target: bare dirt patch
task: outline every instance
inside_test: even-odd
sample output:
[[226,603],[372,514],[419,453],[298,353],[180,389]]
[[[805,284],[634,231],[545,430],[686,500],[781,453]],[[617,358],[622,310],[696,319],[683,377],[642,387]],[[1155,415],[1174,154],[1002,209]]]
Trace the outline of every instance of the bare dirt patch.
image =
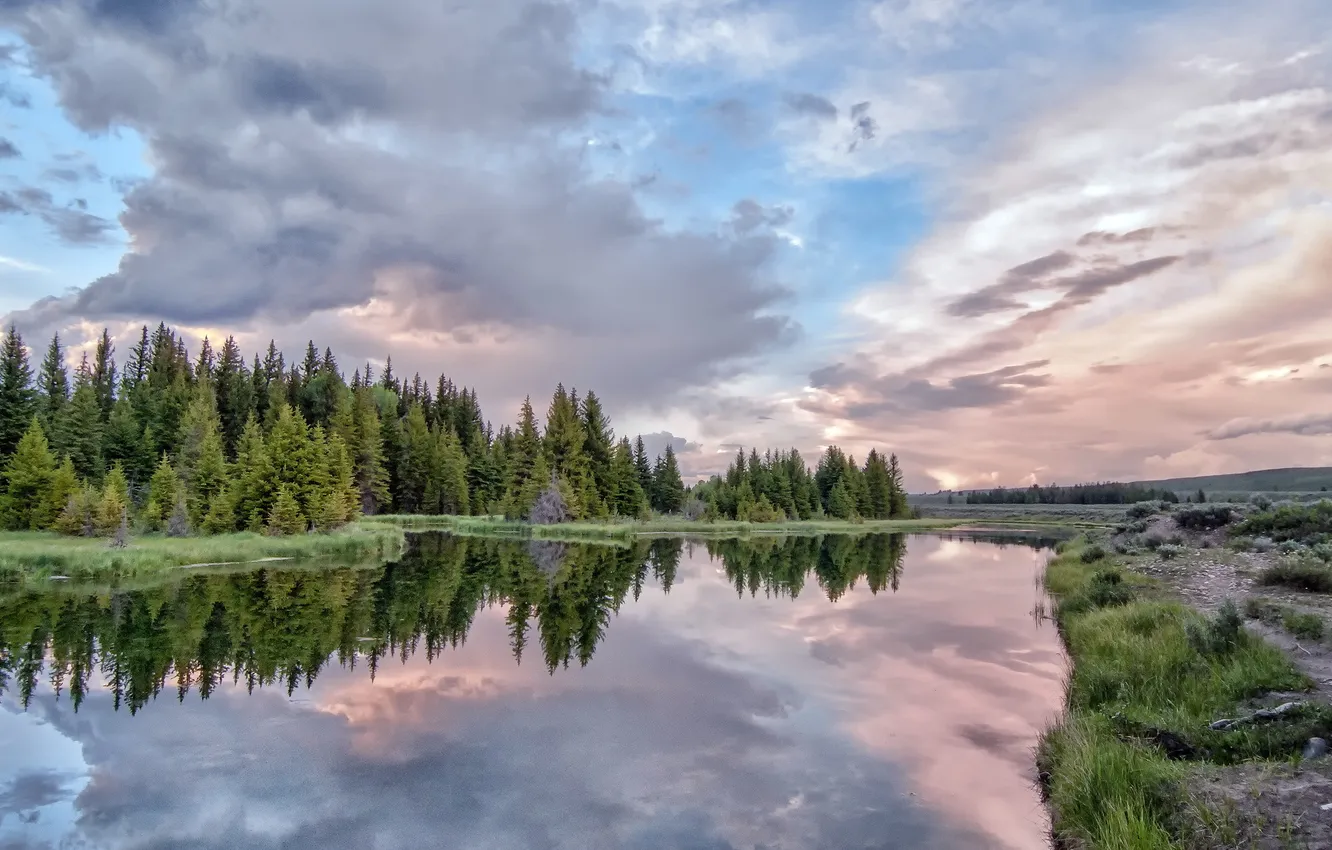
[[1188,789],[1194,798],[1194,808],[1185,815],[1189,821],[1186,830],[1194,834],[1198,848],[1252,848],[1256,850],[1289,850],[1294,847],[1321,850],[1332,847],[1332,808],[1323,808],[1332,805],[1332,761],[1323,759],[1297,766],[1286,764],[1257,764],[1205,769],[1194,775]]

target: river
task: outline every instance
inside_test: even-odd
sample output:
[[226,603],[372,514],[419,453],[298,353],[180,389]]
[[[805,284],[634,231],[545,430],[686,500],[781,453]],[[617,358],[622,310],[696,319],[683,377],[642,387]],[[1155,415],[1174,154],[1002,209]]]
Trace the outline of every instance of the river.
[[1036,579],[1048,554],[1042,542],[935,535],[642,541],[630,547],[525,543],[419,534],[401,564],[177,574],[165,579],[93,585],[0,581],[0,848],[561,848],[797,849],[810,848],[1039,848],[1047,846],[1047,820],[1035,789],[1031,750],[1059,705],[1064,661]]

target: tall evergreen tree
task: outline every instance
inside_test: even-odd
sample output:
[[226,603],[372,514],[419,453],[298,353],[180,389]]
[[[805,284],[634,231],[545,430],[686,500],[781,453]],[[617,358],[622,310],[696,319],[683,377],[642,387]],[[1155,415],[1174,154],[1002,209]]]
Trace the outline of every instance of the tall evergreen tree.
[[15,326],[11,325],[0,348],[0,463],[15,451],[19,442],[29,429],[33,417],[36,413],[36,393],[32,385],[32,375],[25,346]]
[[470,506],[467,476],[467,458],[459,441],[450,427],[438,428],[435,436],[436,444],[432,453],[432,465],[424,495],[424,507],[427,513],[439,514],[468,515]]
[[224,446],[228,458],[234,458],[244,425],[253,408],[254,388],[252,376],[248,372],[244,358],[233,336],[229,336],[223,344],[214,377],[215,392]]
[[888,465],[889,490],[890,498],[890,516],[895,518],[908,516],[910,512],[907,499],[907,495],[899,462],[894,452],[890,457]]
[[0,504],[0,525],[9,530],[42,530],[49,527],[55,520],[49,509],[49,490],[56,471],[56,464],[40,424],[35,416],[29,421],[29,427],[20,438],[4,469],[5,489]]
[[530,397],[525,399],[521,409],[518,426],[514,433],[508,460],[509,473],[504,504],[504,512],[507,517],[515,519],[525,517],[541,487],[545,486],[549,477],[549,465],[546,461],[541,438],[537,428]]
[[587,456],[593,481],[598,497],[605,501],[613,501],[612,460],[616,447],[614,432],[604,411],[600,400],[594,391],[588,391],[582,402],[582,419],[585,441],[584,449]]
[[642,435],[638,435],[635,440],[634,447],[634,464],[640,487],[649,499],[653,486],[653,466],[647,455]]
[[264,528],[277,495],[279,484],[262,429],[255,417],[251,416],[247,421],[239,444],[233,479],[234,502],[237,523],[240,527],[259,532]]
[[103,443],[103,428],[95,378],[85,354],[76,376],[74,393],[69,403],[62,408],[53,427],[53,447],[56,454],[70,458],[79,476],[91,480],[100,480],[104,470]]
[[109,417],[114,404],[117,380],[116,363],[114,357],[115,349],[107,329],[104,329],[96,347],[92,371],[92,382],[101,416],[101,421],[105,422]]
[[420,513],[425,503],[426,490],[435,465],[436,438],[431,433],[425,417],[424,408],[418,403],[413,403],[403,423],[402,449],[399,455],[396,482],[397,489],[394,495],[397,511],[404,513]]
[[567,392],[562,384],[557,387],[548,411],[543,443],[547,462],[552,474],[558,477],[569,489],[569,497],[566,501],[566,508],[575,519],[585,518],[591,513],[596,495],[589,466],[589,460],[584,448],[587,439],[574,395]]
[[58,415],[69,399],[70,385],[64,350],[59,335],[54,334],[38,373],[38,416],[49,438],[54,432],[54,425]]
[[654,476],[653,494],[656,500],[654,507],[662,513],[678,513],[684,504],[684,487],[676,456],[673,448],[669,442]]
[[390,478],[386,466],[386,458],[381,432],[381,422],[378,408],[375,404],[373,390],[368,387],[363,387],[355,392],[353,414],[353,442],[350,447],[354,470],[354,479],[360,511],[368,515],[374,515],[389,505],[391,497],[389,489]]

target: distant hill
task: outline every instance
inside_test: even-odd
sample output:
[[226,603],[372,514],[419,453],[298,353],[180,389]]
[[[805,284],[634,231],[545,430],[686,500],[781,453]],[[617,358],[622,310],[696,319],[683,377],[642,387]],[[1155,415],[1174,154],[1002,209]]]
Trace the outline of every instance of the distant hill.
[[[1332,492],[1332,467],[1301,467],[1253,471],[1221,475],[1129,482],[1135,485],[1176,492],[1184,496],[1201,489],[1208,494],[1271,493],[1305,493]],[[944,504],[948,501],[949,491],[941,491],[936,493],[910,495],[910,503],[922,505]],[[963,503],[967,493],[980,491],[970,490],[952,491],[954,503]]]
[[1317,492],[1323,490],[1332,491],[1332,467],[1301,468],[1297,467],[1254,471],[1230,474],[1134,482],[1142,485],[1185,492],[1198,490],[1224,492],[1285,492],[1302,493]]

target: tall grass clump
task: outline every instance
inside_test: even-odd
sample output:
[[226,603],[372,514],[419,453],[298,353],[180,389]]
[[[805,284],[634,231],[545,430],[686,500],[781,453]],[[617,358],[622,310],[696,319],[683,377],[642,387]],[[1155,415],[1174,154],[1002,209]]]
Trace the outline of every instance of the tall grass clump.
[[1288,556],[1262,570],[1257,577],[1258,584],[1266,586],[1281,586],[1304,592],[1325,593],[1332,593],[1332,566],[1312,556]]
[[1055,600],[1056,620],[1072,663],[1066,686],[1064,718],[1044,736],[1038,755],[1058,843],[1064,846],[1129,849],[1178,847],[1187,803],[1181,786],[1185,773],[1179,758],[1195,758],[1227,762],[1289,755],[1309,726],[1281,725],[1231,732],[1209,730],[1212,720],[1232,715],[1247,699],[1272,691],[1298,690],[1309,684],[1282,652],[1243,629],[1239,609],[1228,603],[1210,617],[1172,601],[1151,598],[1142,579],[1131,579],[1103,559],[1083,562],[1084,546],[1071,546],[1047,565],[1045,586]]

